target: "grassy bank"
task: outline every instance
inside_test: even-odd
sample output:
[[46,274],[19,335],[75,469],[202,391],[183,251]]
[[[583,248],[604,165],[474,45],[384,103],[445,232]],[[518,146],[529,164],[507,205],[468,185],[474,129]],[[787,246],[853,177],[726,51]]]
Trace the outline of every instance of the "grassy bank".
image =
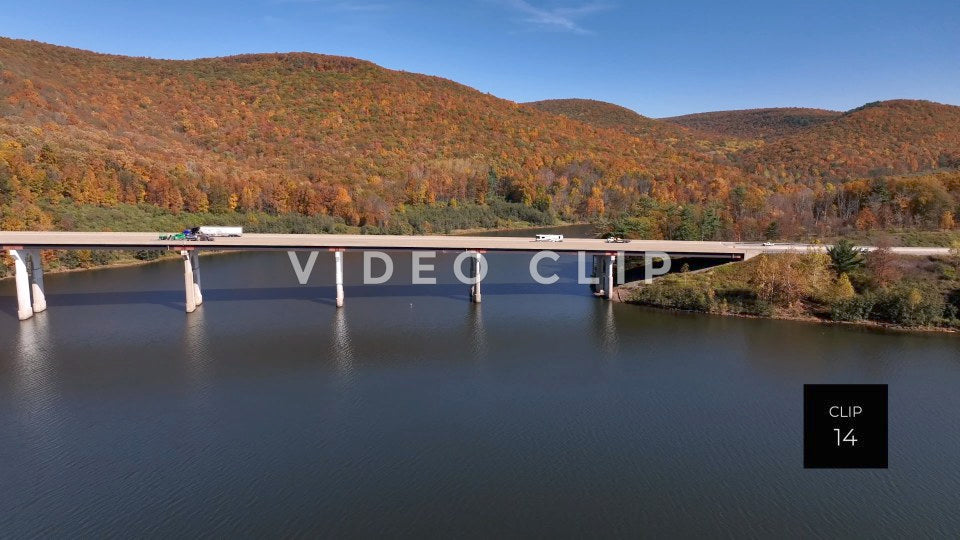
[[761,255],[746,262],[722,266],[702,273],[681,273],[665,276],[648,285],[625,291],[624,301],[654,307],[710,313],[764,317],[886,324],[910,328],[960,329],[960,257],[905,257],[882,251],[877,254],[859,255],[851,265],[839,268],[830,256],[821,253]]
[[[892,245],[904,247],[950,247],[955,243],[960,242],[960,231],[954,230],[925,230],[903,229],[889,229],[891,230],[861,231],[849,234],[845,237],[860,245]],[[826,238],[822,243],[831,244],[840,237]]]
[[[197,213],[173,213],[148,205],[122,205],[107,208],[89,205],[62,204],[46,209],[54,217],[47,229],[65,231],[140,231],[175,232],[194,225],[241,225],[248,233],[334,234],[448,234],[458,230],[484,230],[555,225],[554,215],[517,203],[495,200],[486,205],[464,204],[443,204],[402,207],[394,210],[382,225],[348,226],[342,219],[324,215],[308,216],[297,214],[271,214],[263,212]],[[43,254],[46,271],[51,273],[105,266],[143,263],[174,255],[161,250],[116,251],[102,250],[48,250]],[[0,278],[11,276],[12,260],[4,253],[0,267]]]

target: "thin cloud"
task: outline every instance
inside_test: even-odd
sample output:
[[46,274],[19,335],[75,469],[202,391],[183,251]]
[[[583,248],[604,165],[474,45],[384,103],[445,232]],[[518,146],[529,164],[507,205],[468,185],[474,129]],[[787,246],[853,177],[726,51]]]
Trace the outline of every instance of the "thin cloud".
[[502,0],[503,4],[518,12],[523,14],[522,22],[532,25],[541,29],[568,32],[580,34],[591,34],[592,32],[579,24],[578,19],[591,14],[611,9],[610,4],[591,2],[577,6],[565,7],[543,8],[535,6],[526,0]]

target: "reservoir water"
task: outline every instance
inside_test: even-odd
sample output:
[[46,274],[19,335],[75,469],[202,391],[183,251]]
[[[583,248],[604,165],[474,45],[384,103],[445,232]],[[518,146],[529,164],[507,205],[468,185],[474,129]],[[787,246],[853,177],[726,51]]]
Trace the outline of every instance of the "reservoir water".
[[[559,271],[560,283],[535,285],[526,270],[530,255],[492,254],[482,305],[471,304],[452,272],[453,253],[437,257],[438,285],[410,285],[409,254],[396,253],[396,277],[386,285],[360,286],[360,254],[346,253],[346,306],[334,308],[332,254],[322,253],[308,285],[300,287],[285,253],[245,253],[202,257],[204,303],[193,315],[183,313],[182,263],[166,261],[144,266],[47,276],[49,310],[23,323],[17,322],[12,281],[0,282],[0,536],[398,536],[402,537],[601,536],[952,536],[960,534],[960,342],[956,335],[883,332],[850,327],[671,313],[600,301],[576,281],[575,256],[541,266]],[[889,383],[889,470],[803,470],[802,465],[802,387],[804,383]]]

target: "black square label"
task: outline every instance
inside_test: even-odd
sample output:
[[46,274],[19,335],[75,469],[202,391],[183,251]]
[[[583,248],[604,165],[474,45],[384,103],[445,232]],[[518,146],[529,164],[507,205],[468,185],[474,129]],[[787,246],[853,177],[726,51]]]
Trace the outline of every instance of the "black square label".
[[888,468],[888,385],[806,384],[804,388],[804,468]]

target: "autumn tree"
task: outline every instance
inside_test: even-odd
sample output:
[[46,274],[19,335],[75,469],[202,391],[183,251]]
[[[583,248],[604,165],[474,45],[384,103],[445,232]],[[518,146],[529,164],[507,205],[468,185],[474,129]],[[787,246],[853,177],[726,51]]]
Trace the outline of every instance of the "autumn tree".
[[879,287],[885,287],[898,280],[902,275],[897,265],[897,257],[892,250],[894,243],[891,238],[885,236],[876,242],[876,249],[869,251],[865,257],[865,264],[875,285]]
[[949,256],[952,263],[957,273],[960,274],[960,240],[956,240],[952,242],[949,252]]
[[814,253],[784,253],[773,255],[768,254],[759,256],[754,264],[749,281],[756,290],[760,299],[780,307],[793,307],[805,297],[821,290],[830,283],[826,261],[822,254]]

